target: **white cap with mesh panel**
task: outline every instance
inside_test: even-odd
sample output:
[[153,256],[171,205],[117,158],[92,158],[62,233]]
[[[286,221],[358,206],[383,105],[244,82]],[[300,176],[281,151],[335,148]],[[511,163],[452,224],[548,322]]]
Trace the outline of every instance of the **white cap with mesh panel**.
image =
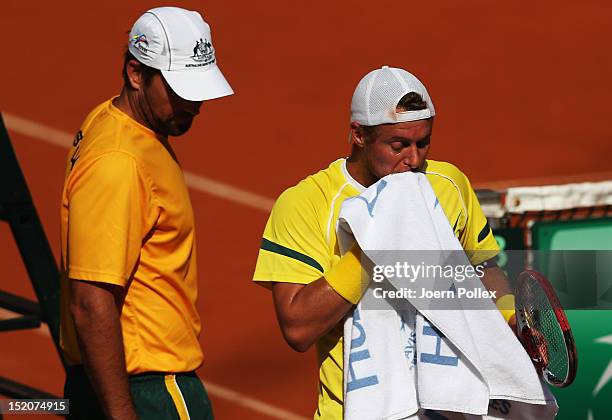
[[156,69],[160,70],[165,80],[176,94],[186,100],[199,101],[217,98],[233,94],[233,91],[218,67],[212,41],[210,27],[202,18],[198,12],[175,7],[160,7],[146,11],[134,24],[129,34],[128,49],[139,62]]
[[[358,84],[353,95],[351,105],[351,122],[355,122],[365,126],[372,126],[390,123],[396,123],[426,119],[435,116],[434,106],[424,85],[412,74],[402,69],[384,66],[372,71],[362,78]],[[396,108],[400,98],[411,92],[419,93],[426,104],[426,109],[420,110],[397,112]]]

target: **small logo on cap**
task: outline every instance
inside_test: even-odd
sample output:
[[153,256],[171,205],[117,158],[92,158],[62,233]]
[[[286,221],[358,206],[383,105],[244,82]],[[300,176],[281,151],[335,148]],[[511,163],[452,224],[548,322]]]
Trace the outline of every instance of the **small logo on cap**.
[[[198,66],[205,65],[215,62],[214,52],[215,52],[210,41],[200,38],[200,40],[196,42],[193,52],[194,53],[191,57],[193,60],[199,63]],[[191,67],[195,65],[187,65]]]
[[146,35],[142,34],[138,35],[134,35],[131,40],[134,47],[144,53],[148,53],[148,48],[149,44],[147,40]]

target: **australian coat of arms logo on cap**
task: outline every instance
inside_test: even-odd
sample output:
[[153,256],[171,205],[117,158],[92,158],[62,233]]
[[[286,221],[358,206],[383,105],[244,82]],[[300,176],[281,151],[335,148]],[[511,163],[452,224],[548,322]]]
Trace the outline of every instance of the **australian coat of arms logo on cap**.
[[218,67],[216,53],[211,35],[210,27],[198,12],[175,7],[159,7],[147,11],[135,22],[130,33],[128,49],[137,61],[159,70],[171,89],[181,98],[192,101],[199,101],[217,98],[233,94],[233,91]]

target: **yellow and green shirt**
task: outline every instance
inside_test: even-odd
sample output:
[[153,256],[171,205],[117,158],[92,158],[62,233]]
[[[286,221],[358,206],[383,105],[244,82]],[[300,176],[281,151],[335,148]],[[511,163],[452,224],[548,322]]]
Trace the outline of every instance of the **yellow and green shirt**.
[[[277,200],[266,225],[253,280],[267,286],[272,282],[308,284],[324,276],[338,259],[339,253],[335,229],[341,205],[345,199],[360,194],[365,188],[353,179],[347,171],[345,159],[339,159],[323,170],[306,178],[295,186],[284,191]],[[498,247],[474,192],[466,176],[457,168],[449,163],[427,160],[423,169],[435,192],[455,233],[474,265],[482,262],[481,255],[492,253],[473,253],[480,250],[497,251]],[[319,398],[315,419],[342,420],[343,383],[343,346],[342,342],[343,328],[340,323],[330,332],[317,341],[317,349],[319,360]]]
[[69,313],[69,282],[73,279],[112,284],[123,288],[127,291],[120,317],[128,374],[152,371],[181,372],[194,370],[202,364],[203,356],[198,339],[201,327],[199,315],[196,308],[197,288],[195,236],[193,211],[182,171],[166,138],[160,137],[119,110],[109,100],[95,108],[86,119],[75,138],[68,159],[61,205],[62,296],[61,331],[61,345],[68,364],[80,364],[81,360],[73,323]]

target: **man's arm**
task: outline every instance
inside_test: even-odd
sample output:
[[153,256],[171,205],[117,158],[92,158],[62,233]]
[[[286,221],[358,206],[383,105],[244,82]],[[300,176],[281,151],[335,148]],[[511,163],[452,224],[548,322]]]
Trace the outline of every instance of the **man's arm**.
[[516,320],[514,314],[514,297],[509,283],[503,271],[498,267],[496,262],[499,249],[491,228],[483,212],[477,197],[464,173],[457,178],[465,208],[467,212],[467,219],[466,224],[459,237],[463,250],[469,250],[468,255],[470,259],[476,257],[480,260],[483,256],[487,261],[479,264],[485,267],[481,281],[488,291],[496,291],[496,296],[494,300],[499,309],[511,328],[516,334]]
[[120,304],[123,298],[123,291],[121,287],[109,284],[71,280],[70,285],[71,291],[70,310],[76,329],[83,364],[101,405],[108,419],[138,419],[131,399],[126,368],[120,321]]
[[353,304],[344,298],[333,289],[323,277],[307,285],[287,283],[274,283],[273,288],[273,297],[278,321],[284,337],[288,344],[296,351],[305,352],[315,341],[328,332],[341,321],[344,316],[351,308]]
[[495,301],[501,297],[508,294],[512,294],[512,290],[505,274],[502,269],[497,266],[493,260],[489,260],[486,264],[487,267],[483,270],[484,274],[481,280],[484,286],[490,291],[496,291],[496,296]]
[[[484,269],[484,274],[481,280],[486,289],[490,291],[496,291],[496,296],[494,300],[497,304],[502,297],[513,295],[512,289],[506,276],[502,269],[497,266],[494,260],[488,260],[486,264],[488,267]],[[507,321],[512,330],[516,332],[516,318],[513,314]],[[505,303],[501,309],[509,309]]]
[[352,306],[358,302],[368,286],[369,278],[362,275],[361,256],[361,251],[355,243],[352,248],[322,277],[307,285],[284,283],[276,283],[273,287],[273,297],[278,320],[284,337],[290,346],[295,350],[301,352],[307,351],[313,343],[339,323]]

